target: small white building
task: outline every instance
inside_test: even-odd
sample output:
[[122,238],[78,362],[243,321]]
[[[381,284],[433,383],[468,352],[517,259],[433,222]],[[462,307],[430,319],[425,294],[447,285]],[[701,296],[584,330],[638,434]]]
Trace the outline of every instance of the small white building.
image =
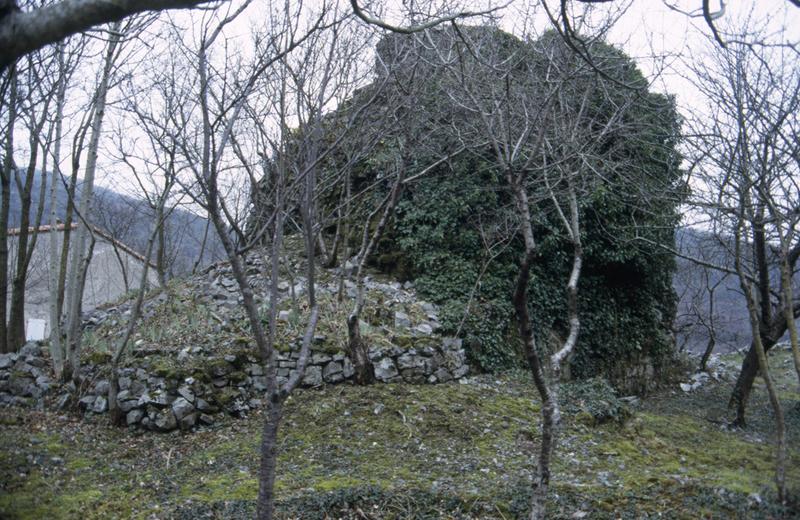
[[[89,265],[83,297],[82,310],[85,312],[119,300],[132,289],[137,289],[145,261],[141,254],[96,227],[91,230],[95,241],[92,257]],[[59,255],[63,241],[65,226],[61,224],[54,229],[50,226],[42,226],[37,229],[30,228],[29,233],[37,233],[37,239],[30,263],[26,286],[25,303],[26,340],[40,340],[49,336],[49,327],[50,269],[59,269],[58,265],[52,266],[50,260],[50,233],[58,233]],[[17,241],[20,229],[9,229],[9,266],[16,266]],[[157,285],[158,277],[152,262],[147,281],[151,287]],[[72,224],[72,231],[77,230],[77,224]],[[11,290],[8,294],[10,306]]]

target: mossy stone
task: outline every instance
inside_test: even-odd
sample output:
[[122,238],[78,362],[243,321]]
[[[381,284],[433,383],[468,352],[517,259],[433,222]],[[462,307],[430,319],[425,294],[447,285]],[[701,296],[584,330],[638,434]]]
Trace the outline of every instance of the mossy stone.
[[95,350],[88,354],[86,359],[89,364],[98,365],[106,364],[110,362],[112,357],[111,353],[104,351],[99,351]]

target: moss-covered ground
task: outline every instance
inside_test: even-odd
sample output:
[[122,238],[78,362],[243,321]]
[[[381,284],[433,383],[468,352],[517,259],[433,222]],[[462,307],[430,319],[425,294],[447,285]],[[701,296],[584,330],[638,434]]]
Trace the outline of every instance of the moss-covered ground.
[[[281,518],[349,518],[372,519],[427,518],[518,518],[524,511],[539,438],[539,404],[527,375],[520,373],[495,377],[481,376],[469,383],[430,386],[378,385],[366,388],[339,386],[297,392],[288,402],[280,440],[278,492]],[[725,426],[730,381],[712,382],[687,395],[674,385],[640,402],[628,422],[593,425],[578,414],[566,412],[555,462],[550,510],[552,518],[800,518],[797,499],[800,492],[800,413],[797,407],[797,379],[785,350],[770,357],[783,394],[790,434],[787,481],[794,501],[784,508],[775,503],[772,416],[761,384],[755,389],[747,429],[731,430]],[[74,415],[0,409],[0,518],[60,519],[155,518],[251,518],[256,494],[261,415],[226,420],[209,430],[161,435],[113,428],[100,418],[91,423]]]

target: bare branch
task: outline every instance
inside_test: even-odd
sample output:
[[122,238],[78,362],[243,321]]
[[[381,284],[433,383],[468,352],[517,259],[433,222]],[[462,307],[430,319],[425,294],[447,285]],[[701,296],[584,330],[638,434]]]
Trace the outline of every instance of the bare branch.
[[63,0],[54,4],[29,11],[14,10],[0,19],[0,71],[21,56],[72,35],[86,30],[96,25],[119,21],[128,16],[143,12],[196,7],[205,4],[217,4],[218,0]]
[[[495,13],[505,8],[512,3],[510,0],[500,6],[482,11],[462,11],[452,14],[436,18],[424,23],[408,26],[392,25],[377,17],[373,16],[368,13],[359,5],[358,0],[350,0],[353,11],[357,17],[367,23],[393,32],[405,34],[411,34],[424,31],[445,23],[453,22],[461,19],[485,16]],[[609,0],[600,0],[603,1],[611,1]]]

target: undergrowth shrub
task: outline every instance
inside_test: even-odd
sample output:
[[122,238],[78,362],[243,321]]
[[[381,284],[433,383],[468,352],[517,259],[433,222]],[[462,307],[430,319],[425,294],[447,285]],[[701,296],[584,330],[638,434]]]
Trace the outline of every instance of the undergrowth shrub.
[[624,401],[620,400],[614,388],[603,378],[597,377],[568,383],[562,386],[560,397],[563,413],[575,416],[579,421],[593,425],[599,425],[613,422],[622,425],[632,416],[632,411]]

